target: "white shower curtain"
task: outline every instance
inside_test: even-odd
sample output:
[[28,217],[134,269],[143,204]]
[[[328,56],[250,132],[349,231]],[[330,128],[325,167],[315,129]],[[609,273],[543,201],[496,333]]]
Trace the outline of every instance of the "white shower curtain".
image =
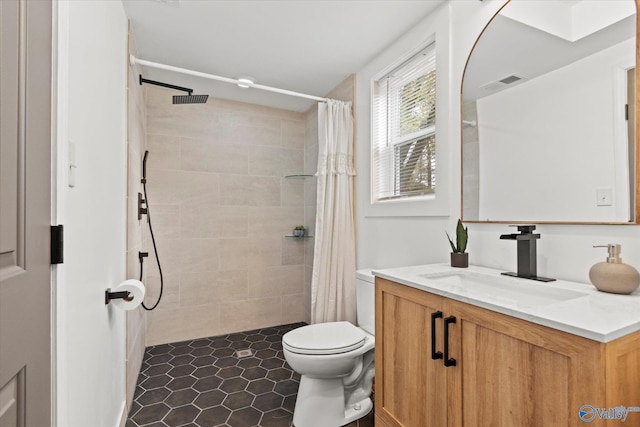
[[329,100],[325,103],[320,103],[318,111],[319,129],[319,149],[317,179],[317,204],[311,298],[311,322],[316,323],[345,320],[355,324],[356,320],[355,275],[355,237],[353,185],[355,172],[353,158],[353,123],[351,102]]

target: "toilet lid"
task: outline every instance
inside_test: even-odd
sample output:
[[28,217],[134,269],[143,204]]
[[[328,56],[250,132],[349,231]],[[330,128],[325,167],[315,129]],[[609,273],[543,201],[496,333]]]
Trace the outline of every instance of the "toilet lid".
[[283,345],[290,351],[294,353],[305,354],[336,354],[351,351],[361,347],[364,343],[366,335],[364,331],[348,322],[330,322],[304,326],[293,330],[287,333],[283,337]]

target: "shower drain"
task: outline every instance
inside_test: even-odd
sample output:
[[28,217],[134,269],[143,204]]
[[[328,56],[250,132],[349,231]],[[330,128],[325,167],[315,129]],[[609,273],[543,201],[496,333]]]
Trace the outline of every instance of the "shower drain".
[[244,358],[252,356],[253,354],[251,349],[244,349],[242,350],[237,350],[236,353],[236,357],[240,358]]

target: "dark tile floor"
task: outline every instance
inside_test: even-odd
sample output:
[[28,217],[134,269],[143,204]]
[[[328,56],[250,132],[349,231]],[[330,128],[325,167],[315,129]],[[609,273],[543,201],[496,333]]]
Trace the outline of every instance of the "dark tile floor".
[[[211,427],[218,426],[241,427],[291,427],[300,376],[291,370],[284,358],[281,341],[283,334],[305,324],[297,323],[274,327],[182,342],[154,346],[147,348],[126,427]],[[361,420],[351,423],[346,427],[373,427],[373,413]],[[243,357],[237,356],[235,351],[250,349],[253,354]]]

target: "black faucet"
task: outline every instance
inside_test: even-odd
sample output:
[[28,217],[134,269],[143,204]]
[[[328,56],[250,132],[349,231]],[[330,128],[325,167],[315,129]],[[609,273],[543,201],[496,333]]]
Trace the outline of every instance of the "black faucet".
[[555,281],[555,279],[537,276],[536,240],[541,238],[540,234],[534,234],[532,231],[536,229],[536,225],[518,225],[517,228],[520,233],[500,235],[500,239],[513,240],[517,240],[517,273],[509,272],[500,273],[504,275],[523,278],[545,282]]

